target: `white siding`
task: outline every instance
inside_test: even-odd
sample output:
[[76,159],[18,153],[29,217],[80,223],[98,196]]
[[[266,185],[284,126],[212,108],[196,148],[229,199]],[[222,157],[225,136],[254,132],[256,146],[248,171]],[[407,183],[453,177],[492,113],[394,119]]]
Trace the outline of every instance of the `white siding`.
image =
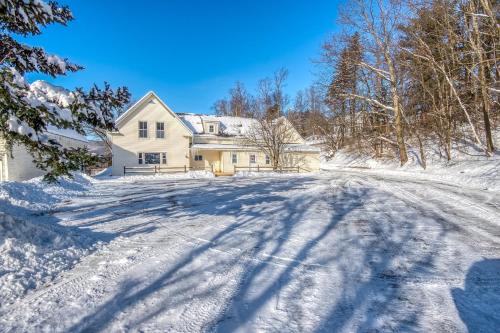
[[[4,155],[2,161],[3,164],[1,168],[3,180],[16,181],[22,181],[44,175],[45,171],[38,169],[33,161],[33,157],[29,153],[24,146],[14,145],[12,149],[12,157],[8,151]],[[86,143],[66,137],[49,134],[65,147],[84,147]]]

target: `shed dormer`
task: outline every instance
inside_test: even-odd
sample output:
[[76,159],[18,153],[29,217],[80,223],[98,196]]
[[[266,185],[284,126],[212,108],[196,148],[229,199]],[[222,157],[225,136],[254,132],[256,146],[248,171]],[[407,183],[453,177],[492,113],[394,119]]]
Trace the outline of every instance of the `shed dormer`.
[[212,134],[216,135],[219,134],[220,124],[220,122],[215,120],[204,120],[203,123],[204,134]]

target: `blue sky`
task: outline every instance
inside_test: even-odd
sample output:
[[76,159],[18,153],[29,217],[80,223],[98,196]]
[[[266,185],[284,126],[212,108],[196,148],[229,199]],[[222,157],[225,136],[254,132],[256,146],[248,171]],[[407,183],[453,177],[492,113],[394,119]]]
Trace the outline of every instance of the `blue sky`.
[[[128,85],[134,100],[153,89],[175,112],[212,113],[211,107],[214,101],[226,95],[229,88],[238,80],[242,81],[249,90],[253,90],[258,79],[268,76],[282,66],[290,71],[287,90],[292,97],[296,91],[309,85],[314,79],[315,66],[310,60],[318,57],[321,44],[334,31],[338,2],[323,0],[295,1],[275,0],[235,1],[226,0],[212,1],[183,1],[179,0],[151,1],[93,1],[62,0],[60,3],[69,5],[76,19],[66,27],[55,25],[47,27],[42,35],[28,38],[28,44],[42,46],[48,51],[68,58],[74,62],[84,66],[86,70],[53,80],[43,77],[56,84],[69,88],[79,86],[87,88],[93,83],[110,82],[113,86]],[[41,78],[33,75],[29,79]]]

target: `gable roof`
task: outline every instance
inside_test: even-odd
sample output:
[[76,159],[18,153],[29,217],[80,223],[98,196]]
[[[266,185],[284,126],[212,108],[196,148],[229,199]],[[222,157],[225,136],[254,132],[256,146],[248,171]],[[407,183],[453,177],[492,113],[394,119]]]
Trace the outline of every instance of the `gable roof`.
[[126,111],[116,119],[115,124],[117,127],[121,124],[125,122],[128,117],[132,115],[139,110],[140,106],[146,102],[154,98],[158,100],[160,103],[174,118],[178,120],[181,125],[188,131],[190,135],[193,135],[193,131],[182,121],[176,113],[172,111],[168,105],[162,101],[160,97],[153,91],[150,91],[144,95],[141,99],[134,104]]
[[[220,134],[232,136],[243,136],[249,133],[252,127],[258,125],[258,119],[229,116],[200,115],[183,113],[179,115],[180,119],[189,127],[194,134],[203,135],[215,135]],[[220,125],[218,134],[209,134],[204,131],[203,122],[219,122]],[[286,117],[282,117],[284,120],[294,133],[301,143],[305,143],[305,141],[292,124]]]

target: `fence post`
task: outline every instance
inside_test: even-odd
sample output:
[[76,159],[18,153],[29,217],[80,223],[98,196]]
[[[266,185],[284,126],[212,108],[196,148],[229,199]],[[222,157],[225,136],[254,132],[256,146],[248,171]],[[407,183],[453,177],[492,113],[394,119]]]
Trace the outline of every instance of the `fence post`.
[[233,165],[234,169],[234,174],[236,174],[237,170],[237,166],[235,165]]
[[297,166],[297,173],[300,173],[300,168],[301,167]]
[[185,164],[184,167],[184,172],[187,173],[187,168]]
[[257,167],[257,172],[260,172],[260,168],[258,164]]
[[213,174],[214,170],[214,166],[212,163],[211,167],[211,171]]
[[126,173],[126,166],[123,166],[124,176]]

